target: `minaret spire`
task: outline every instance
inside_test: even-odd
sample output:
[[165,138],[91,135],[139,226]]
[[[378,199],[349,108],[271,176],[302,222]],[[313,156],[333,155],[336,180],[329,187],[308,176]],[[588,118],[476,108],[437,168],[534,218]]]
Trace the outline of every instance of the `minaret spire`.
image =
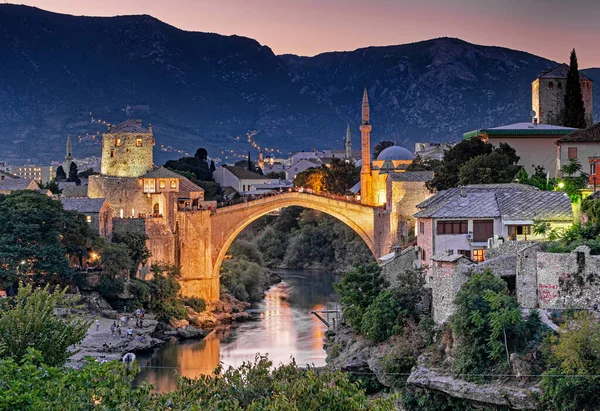
[[345,148],[346,152],[345,154],[347,159],[350,159],[352,156],[351,150],[352,145],[351,140],[351,131],[349,121],[348,123],[346,133]]
[[66,146],[66,152],[65,161],[63,167],[64,171],[68,175],[71,164],[73,162],[72,147],[71,138],[69,134],[68,136]]
[[362,121],[360,126],[361,136],[361,157],[362,161],[361,172],[361,204],[375,205],[372,183],[371,162],[370,139],[370,134],[372,127],[370,123],[370,117],[368,97],[367,89],[365,84],[362,105]]
[[362,103],[362,124],[370,124],[370,109],[369,105],[368,96],[366,85],[365,84]]

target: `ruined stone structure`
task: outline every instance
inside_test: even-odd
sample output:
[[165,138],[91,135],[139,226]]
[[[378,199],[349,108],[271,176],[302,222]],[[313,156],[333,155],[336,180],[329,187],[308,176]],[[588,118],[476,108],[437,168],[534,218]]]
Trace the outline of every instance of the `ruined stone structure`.
[[[570,67],[566,64],[563,64],[551,70],[542,70],[541,75],[532,82],[532,108],[536,113],[536,118],[539,123],[544,124],[562,125],[563,115],[565,107],[565,97],[567,74]],[[587,127],[593,126],[593,81],[580,72],[580,82],[585,110],[585,118]]]

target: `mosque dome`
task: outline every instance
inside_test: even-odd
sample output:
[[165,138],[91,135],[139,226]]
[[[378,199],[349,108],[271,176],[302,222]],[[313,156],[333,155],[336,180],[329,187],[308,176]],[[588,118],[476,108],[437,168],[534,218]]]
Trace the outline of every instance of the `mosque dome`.
[[403,147],[399,146],[392,146],[386,148],[378,155],[377,160],[389,160],[393,161],[398,160],[413,160],[413,154],[407,149]]
[[358,167],[362,167],[362,159],[360,159],[356,162],[355,166]]

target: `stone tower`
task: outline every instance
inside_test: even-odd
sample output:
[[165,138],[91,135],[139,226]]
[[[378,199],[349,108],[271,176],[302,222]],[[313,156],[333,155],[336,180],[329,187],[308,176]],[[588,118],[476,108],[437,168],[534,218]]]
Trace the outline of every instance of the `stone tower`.
[[350,159],[352,156],[352,152],[351,133],[350,124],[348,123],[347,127],[345,145],[345,155],[346,159]]
[[66,147],[66,151],[65,160],[63,164],[63,169],[65,172],[67,176],[68,176],[71,164],[73,161],[72,149],[72,145],[70,135],[68,135],[68,137]]
[[372,125],[370,123],[370,113],[368,97],[366,86],[365,86],[363,95],[362,106],[362,119],[360,127],[361,135],[361,156],[362,160],[361,173],[361,203],[368,205],[375,205],[374,196],[372,185],[371,159],[370,144],[370,133],[372,129]]
[[140,120],[134,120],[130,119],[110,128],[107,132],[103,134],[102,147],[102,153],[101,174],[114,177],[139,177],[147,173],[153,169],[153,153],[154,139],[151,126],[147,128],[143,127]]
[[[562,118],[565,107],[564,99],[565,99],[567,76],[569,69],[568,64],[563,64],[551,70],[542,70],[541,75],[532,82],[532,110],[536,112],[536,116],[537,122],[543,124],[562,125]],[[592,97],[593,87],[592,80],[580,72],[580,82],[585,111],[585,118],[587,127],[593,126],[593,101]]]

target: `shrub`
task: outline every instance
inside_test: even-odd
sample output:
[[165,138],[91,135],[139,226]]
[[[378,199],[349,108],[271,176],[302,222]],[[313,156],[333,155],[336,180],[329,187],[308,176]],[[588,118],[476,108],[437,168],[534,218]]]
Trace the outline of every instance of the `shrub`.
[[385,290],[379,294],[371,304],[367,308],[363,315],[360,331],[362,335],[375,342],[380,342],[399,332],[402,326],[399,318],[401,310],[395,298],[393,290]]
[[151,298],[152,293],[152,289],[151,285],[147,282],[142,280],[136,279],[132,279],[128,285],[128,290],[131,297],[131,303],[133,307],[138,307],[142,306],[146,307]]
[[543,393],[542,400],[544,405],[549,409],[564,411],[569,410],[596,410],[600,399],[600,378],[597,373],[600,368],[600,325],[591,313],[579,312],[574,314],[573,320],[561,325],[558,335],[550,337],[549,347],[547,351],[550,368],[543,373],[542,382]]
[[192,297],[193,298],[182,299],[183,304],[191,308],[195,311],[199,313],[204,311],[206,308],[206,303],[205,299]]
[[385,280],[381,274],[381,268],[376,263],[360,266],[345,274],[340,282],[333,285],[338,294],[343,308],[344,319],[356,330],[360,330],[364,313],[369,306],[386,286]]
[[264,267],[263,255],[255,244],[248,241],[237,239],[233,243],[227,252],[234,258],[245,259],[249,261],[257,264]]
[[106,275],[102,275],[98,283],[95,288],[101,296],[109,300],[113,300],[117,298],[124,291],[125,285],[125,281],[121,278],[112,278]]
[[[45,363],[50,365],[61,366],[72,354],[68,349],[71,345],[80,343],[86,335],[90,323],[82,317],[71,314],[71,309],[77,308],[78,297],[66,296],[66,289],[53,293],[49,291],[48,286],[34,290],[31,284],[26,286],[21,285],[16,296],[11,300],[0,306],[0,347],[2,347],[1,355],[19,361],[23,360],[28,348],[33,348],[39,351]],[[67,313],[63,318],[54,313],[57,308],[63,308]]]
[[225,261],[221,268],[221,288],[230,292],[240,301],[255,302],[262,300],[268,281],[265,269],[256,263],[245,260],[231,259]]

